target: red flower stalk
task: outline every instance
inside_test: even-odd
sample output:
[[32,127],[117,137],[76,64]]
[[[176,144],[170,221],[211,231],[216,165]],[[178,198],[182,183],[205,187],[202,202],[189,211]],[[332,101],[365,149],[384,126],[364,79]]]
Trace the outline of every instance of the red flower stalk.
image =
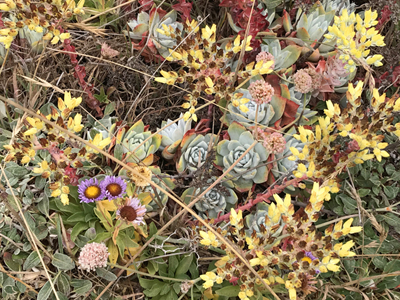
[[70,39],[65,39],[63,45],[63,49],[69,53],[65,53],[70,57],[70,59],[75,71],[74,73],[74,77],[77,78],[80,85],[87,94],[89,99],[85,99],[87,105],[92,109],[96,110],[98,114],[101,118],[103,115],[102,111],[100,107],[100,102],[94,97],[93,92],[93,86],[85,81],[86,73],[84,66],[78,64],[77,55],[75,49],[75,47],[71,45]]

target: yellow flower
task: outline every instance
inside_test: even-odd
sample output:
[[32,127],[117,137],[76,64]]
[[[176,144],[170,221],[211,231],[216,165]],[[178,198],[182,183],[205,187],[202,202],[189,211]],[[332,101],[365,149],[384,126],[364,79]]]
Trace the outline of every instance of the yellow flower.
[[[99,133],[94,137],[94,139],[89,141],[89,143],[97,147],[102,150],[104,148],[111,143],[111,141],[109,137],[105,138],[107,139],[102,139],[102,135],[103,134]],[[98,153],[98,151],[94,150],[89,146],[85,147],[89,150],[93,151],[94,153]]]
[[238,293],[238,297],[242,300],[248,300],[249,298],[247,296],[245,291],[242,291]]
[[335,105],[332,104],[331,100],[327,100],[329,101],[326,101],[327,107],[329,109],[324,109],[324,113],[330,118],[331,118],[335,115],[340,115],[340,109],[338,105],[338,104],[335,103]]
[[216,39],[216,24],[213,24],[211,28],[208,25],[203,28],[202,29],[202,39],[206,40],[210,42],[210,44],[215,43]]
[[[71,93],[69,92],[65,92],[64,97],[65,106],[72,111],[75,108],[81,104],[82,100],[82,98],[81,97],[75,98],[71,97]],[[60,108],[60,103],[59,105],[59,109],[62,110],[64,109]]]
[[209,231],[208,232],[200,231],[200,236],[204,239],[199,242],[203,245],[208,246],[218,247],[220,243],[219,242],[216,238],[215,234]]
[[76,114],[73,120],[71,117],[69,118],[67,126],[68,126],[68,129],[73,130],[75,132],[80,132],[83,128],[84,126],[81,124],[82,116],[81,114]]
[[249,261],[251,266],[261,265],[262,266],[267,266],[270,262],[262,253],[262,251],[256,251],[257,258],[254,258]]
[[295,212],[289,212],[289,208],[291,210],[293,210],[293,207],[291,203],[291,198],[290,194],[286,194],[284,201],[283,201],[281,197],[276,194],[273,195],[273,196],[277,204],[277,207],[281,214],[282,213],[288,213],[289,215]]
[[0,11],[9,11],[10,9],[10,7],[5,3],[0,3]]
[[82,9],[85,2],[85,0],[80,0],[77,5],[78,6],[74,9],[73,13],[74,11],[74,14],[82,14],[82,15],[84,14],[84,10]]
[[161,70],[160,73],[163,77],[157,77],[156,76],[155,81],[168,84],[169,85],[173,85],[178,77],[176,72],[168,72]]
[[352,83],[349,83],[348,86],[348,91],[346,92],[346,96],[347,98],[351,103],[354,107],[354,101],[360,97],[361,96],[364,82],[360,80],[357,84],[355,88],[354,87]]
[[236,214],[236,212],[232,207],[231,209],[230,222],[232,226],[235,226],[238,227],[240,230],[243,226],[242,222],[242,212],[240,209]]
[[378,161],[381,162],[383,156],[384,157],[389,157],[389,156],[388,152],[380,149],[385,149],[388,145],[388,143],[379,143],[376,148],[374,148],[373,152]]
[[245,43],[245,51],[250,51],[254,48],[250,47],[251,36],[248,36],[245,42],[244,39],[241,44],[240,41],[240,35],[238,35],[235,39],[233,45],[234,43],[234,46],[232,50],[235,54],[236,53],[240,52],[243,46],[243,43]]
[[46,162],[45,160],[37,164],[40,166],[35,168],[33,170],[34,173],[39,174],[49,173],[48,170],[50,170],[47,160]]
[[204,281],[203,286],[206,289],[212,287],[217,276],[215,273],[211,272],[207,272],[206,274],[200,275],[200,278]]

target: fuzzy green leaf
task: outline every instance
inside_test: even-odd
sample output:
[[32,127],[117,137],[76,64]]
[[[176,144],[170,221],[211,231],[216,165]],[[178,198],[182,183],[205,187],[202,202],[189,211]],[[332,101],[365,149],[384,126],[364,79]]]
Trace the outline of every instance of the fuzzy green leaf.
[[72,259],[68,256],[64,254],[59,253],[55,253],[53,257],[52,264],[52,265],[56,267],[60,270],[70,270],[75,268],[75,265]]
[[33,251],[35,252],[31,252],[29,256],[27,258],[23,265],[23,270],[28,271],[39,264],[40,264],[40,259],[37,251]]
[[215,291],[217,295],[228,297],[236,297],[240,291],[240,286],[229,286],[222,288]]
[[43,287],[42,287],[37,296],[37,300],[47,300],[52,292],[52,289],[49,281],[47,281]]

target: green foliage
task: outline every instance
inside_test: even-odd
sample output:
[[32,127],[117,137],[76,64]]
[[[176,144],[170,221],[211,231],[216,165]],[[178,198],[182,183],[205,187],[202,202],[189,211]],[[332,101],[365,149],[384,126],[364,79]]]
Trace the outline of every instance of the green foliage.
[[[189,254],[175,255],[174,252],[179,253],[179,249],[175,247],[168,247],[168,246],[151,253],[152,257],[150,258],[149,253],[141,255],[141,260],[147,260],[146,267],[149,273],[150,274],[165,277],[162,279],[153,279],[139,278],[139,282],[144,290],[143,292],[150,300],[173,299],[177,300],[181,294],[181,290],[184,291],[185,287],[181,287],[181,285],[188,285],[188,288],[193,289],[193,295],[199,298],[201,289],[201,284],[195,284],[192,288],[188,281],[199,278],[199,273],[195,255],[193,253]],[[182,279],[180,280],[169,280],[166,278],[177,279]]]

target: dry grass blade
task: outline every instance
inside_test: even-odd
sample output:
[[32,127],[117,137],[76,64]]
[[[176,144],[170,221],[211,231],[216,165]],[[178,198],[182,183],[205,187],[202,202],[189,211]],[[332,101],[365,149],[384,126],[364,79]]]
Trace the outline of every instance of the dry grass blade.
[[64,26],[68,28],[69,29],[77,29],[93,33],[95,35],[103,37],[106,36],[106,29],[102,29],[94,27],[95,26],[88,25],[82,22],[78,22],[80,23],[64,23]]
[[23,75],[18,75],[23,78],[29,82],[45,87],[54,89],[55,90],[60,93],[64,94],[64,91],[58,87],[51,84],[45,80],[40,78],[37,78],[37,80],[34,79]]

